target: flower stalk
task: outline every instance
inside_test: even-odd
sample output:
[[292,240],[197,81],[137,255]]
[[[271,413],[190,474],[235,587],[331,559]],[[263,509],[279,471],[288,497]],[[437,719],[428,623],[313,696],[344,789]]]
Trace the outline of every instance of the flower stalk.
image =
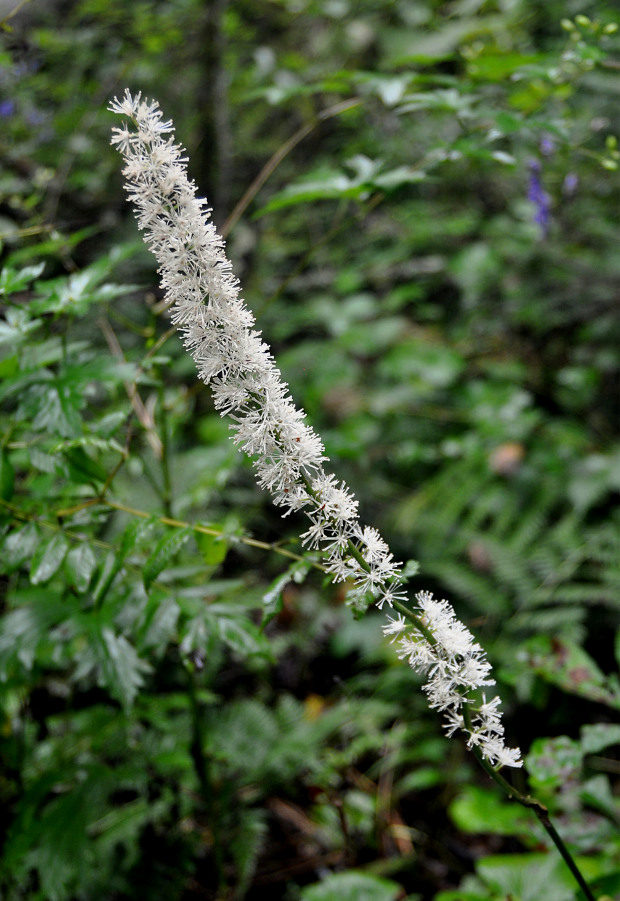
[[[194,184],[188,180],[184,150],[175,143],[172,123],[164,120],[159,105],[126,92],[122,99],[113,101],[109,109],[129,120],[113,130],[112,142],[125,158],[126,187],[145,240],[156,257],[173,324],[179,329],[184,345],[196,362],[199,377],[211,387],[216,408],[229,419],[233,441],[252,459],[259,485],[269,491],[284,515],[303,510],[310,524],[301,537],[304,547],[322,552],[325,569],[334,581],[350,584],[346,602],[359,614],[372,603],[398,610],[397,619],[390,618],[383,631],[397,641],[397,655],[429,677],[424,689],[432,706],[446,713],[448,735],[464,731],[470,748],[476,747],[492,767],[521,766],[520,750],[505,747],[497,697],[477,703],[472,696],[481,688],[495,684],[483,650],[463,624],[458,621],[450,604],[423,591],[417,595],[418,609],[409,611],[403,570],[376,529],[359,524],[358,502],[348,487],[323,468],[327,458],[320,438],[305,421],[305,412],[296,408],[271,354],[240,295],[240,289],[205,200],[197,198]],[[464,705],[471,705],[472,718],[464,718]]]
[[156,257],[172,319],[196,364],[200,378],[210,385],[218,412],[229,417],[233,440],[253,461],[258,484],[271,492],[274,503],[283,509],[283,516],[303,510],[310,524],[301,537],[304,547],[322,552],[325,569],[334,580],[350,583],[347,601],[356,613],[364,612],[373,601],[380,609],[386,604],[396,613],[382,629],[396,644],[397,655],[428,678],[424,687],[430,706],[445,713],[447,735],[464,732],[468,746],[488,774],[516,802],[533,809],[569,867],[588,901],[595,900],[567,847],[555,829],[543,804],[512,787],[499,771],[503,766],[522,767],[520,749],[505,747],[497,695],[487,702],[483,689],[495,684],[485,653],[446,600],[437,600],[427,591],[418,592],[414,611],[407,604],[406,575],[375,528],[360,525],[357,501],[347,486],[323,469],[327,459],[323,444],[294,404],[269,349],[254,326],[254,317],[244,304],[221,238],[211,221],[206,201],[197,197],[194,184],[188,179],[183,148],[175,143],[172,122],[164,121],[158,104],[126,91],[123,98],[114,100],[108,108],[129,121],[113,130],[112,142],[125,158],[126,187],[145,240]]

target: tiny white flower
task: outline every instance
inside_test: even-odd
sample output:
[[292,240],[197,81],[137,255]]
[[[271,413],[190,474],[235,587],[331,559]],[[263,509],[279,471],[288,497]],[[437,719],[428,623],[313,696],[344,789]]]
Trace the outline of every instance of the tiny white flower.
[[[124,157],[127,194],[136,211],[138,225],[157,260],[169,313],[197,367],[198,376],[212,387],[216,409],[229,419],[233,442],[252,458],[258,484],[271,492],[275,504],[283,509],[283,516],[302,509],[311,521],[301,543],[324,553],[325,567],[335,581],[352,581],[351,605],[362,611],[373,597],[378,606],[404,604],[402,565],[395,561],[385,542],[375,528],[359,526],[358,502],[345,484],[322,468],[327,459],[320,437],[305,423],[305,412],[296,408],[272,356],[240,294],[240,288],[225,253],[224,242],[212,224],[207,201],[196,196],[195,186],[188,177],[185,150],[175,143],[172,123],[164,120],[158,104],[126,91],[122,98],[113,100],[108,109],[131,120],[134,130],[124,124],[113,130],[112,142]],[[461,712],[468,692],[494,683],[484,653],[446,600],[437,601],[430,592],[419,592],[416,614],[424,630],[414,630],[400,614],[383,629],[397,644],[397,655],[429,677],[424,689],[432,706],[446,711],[448,735],[459,729],[468,732]],[[521,766],[519,751],[504,748],[497,697],[474,708],[468,742],[477,747],[495,765]]]

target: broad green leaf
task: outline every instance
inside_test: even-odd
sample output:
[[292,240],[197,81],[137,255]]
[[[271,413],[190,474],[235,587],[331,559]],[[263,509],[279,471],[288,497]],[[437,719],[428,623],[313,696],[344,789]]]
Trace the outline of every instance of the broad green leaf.
[[481,878],[491,887],[500,893],[500,898],[509,898],[514,901],[574,901],[575,896],[573,877],[559,855],[550,854],[499,855],[485,858],[478,862],[476,869]]
[[581,787],[579,793],[582,801],[590,807],[601,812],[605,816],[613,823],[617,825],[620,824],[620,803],[614,796],[611,787],[609,779],[606,775],[600,774],[587,780]]
[[0,572],[7,574],[14,572],[24,563],[30,560],[41,541],[41,534],[35,523],[31,522],[23,527],[8,534],[0,547]]
[[608,679],[588,653],[578,645],[567,640],[553,639],[540,635],[526,643],[529,657],[529,665],[538,675],[568,693],[587,698],[593,701],[606,704],[615,709],[620,709],[620,693],[612,679]]
[[434,896],[434,901],[489,901],[489,895],[486,891],[485,893],[467,890],[449,890],[447,891],[443,891]]
[[475,833],[493,833],[503,835],[527,835],[532,826],[530,814],[516,805],[499,797],[495,791],[474,786],[467,786],[449,806],[449,815],[459,830],[464,832]]
[[526,763],[533,785],[546,789],[554,789],[566,784],[568,780],[576,778],[581,771],[583,756],[583,751],[579,743],[565,736],[560,736],[553,738],[541,738],[535,739],[526,758]]
[[85,593],[88,589],[97,564],[96,558],[92,549],[88,543],[84,542],[79,545],[71,549],[67,555],[64,562],[64,569],[67,579],[68,584],[80,594]]
[[228,549],[228,545],[225,536],[211,535],[200,532],[194,532],[194,537],[202,557],[206,564],[210,566],[217,566],[225,559]]
[[147,591],[153,582],[167,566],[180,549],[193,534],[193,530],[189,527],[167,531],[158,542],[152,554],[147,559],[142,572],[144,585]]
[[581,746],[585,754],[597,754],[606,748],[615,745],[620,745],[620,724],[614,723],[598,723],[596,724],[583,726],[581,730]]
[[300,896],[303,901],[396,901],[402,895],[402,887],[394,881],[366,873],[352,870],[341,873],[331,873],[319,883],[303,888]]
[[62,564],[70,544],[62,532],[57,532],[49,542],[40,544],[37,548],[33,556],[30,569],[30,582],[35,585],[46,583],[54,576]]

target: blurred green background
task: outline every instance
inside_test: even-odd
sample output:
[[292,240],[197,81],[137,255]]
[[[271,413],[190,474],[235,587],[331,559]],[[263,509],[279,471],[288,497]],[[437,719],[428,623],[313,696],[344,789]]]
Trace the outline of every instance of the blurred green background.
[[355,621],[342,586],[330,586],[298,544],[304,520],[282,519],[259,490],[167,321],[153,260],[142,244],[122,191],[121,160],[108,143],[115,118],[105,106],[126,87],[158,100],[189,154],[190,173],[209,200],[243,290],[297,402],[325,442],[333,469],[358,495],[363,522],[379,527],[398,559],[420,561],[410,587],[446,596],[489,653],[504,701],[507,741],[527,754],[527,769],[510,776],[548,805],[598,896],[620,897],[619,684],[620,305],[618,104],[620,97],[620,19],[616,3],[563,0],[165,0],[33,2],[0,11],[0,301],[0,821],[0,895],[6,900],[177,899],[317,901],[577,901],[582,898],[534,819],[502,798],[457,739],[447,740],[419,689],[420,680],[382,639],[378,611]]

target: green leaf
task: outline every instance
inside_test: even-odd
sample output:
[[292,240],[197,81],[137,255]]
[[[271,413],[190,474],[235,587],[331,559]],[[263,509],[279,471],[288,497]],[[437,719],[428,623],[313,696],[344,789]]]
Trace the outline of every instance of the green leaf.
[[77,447],[69,449],[65,452],[65,456],[69,464],[69,471],[72,482],[89,484],[98,483],[104,483],[107,478],[107,471],[87,454],[82,447]]
[[174,599],[153,590],[149,595],[143,624],[140,630],[140,638],[139,645],[141,649],[151,649],[159,654],[163,654],[171,639],[175,633],[180,611],[178,605]]
[[265,836],[267,832],[266,817],[266,811],[257,809],[249,809],[244,811],[230,847],[237,871],[237,879],[236,892],[239,897],[243,896],[248,887],[256,869],[256,864],[264,844]]
[[105,627],[95,634],[94,645],[100,669],[100,675],[99,684],[109,690],[112,695],[126,708],[131,707],[138,691],[144,681],[144,674],[150,672],[151,668],[145,661],[140,658],[132,644],[122,635],[117,635],[111,628]]
[[67,555],[64,562],[64,569],[67,579],[68,584],[78,592],[78,594],[83,594],[87,591],[97,564],[96,558],[90,545],[84,542],[79,545],[71,549]]
[[0,448],[0,498],[6,501],[11,501],[14,491],[15,473],[6,448]]
[[545,636],[539,635],[525,644],[529,655],[529,665],[538,675],[568,693],[584,697],[592,701],[606,704],[613,708],[620,709],[620,692],[612,679],[608,679],[595,662],[580,646],[570,641],[557,638],[552,641]]
[[527,812],[500,798],[494,790],[468,785],[449,806],[449,815],[457,827],[463,832],[476,833],[493,833],[503,835],[527,835],[531,828],[531,819]]
[[20,270],[16,270],[9,267],[4,267],[0,273],[0,295],[7,296],[22,291],[41,275],[45,266],[44,262],[30,266],[28,266]]
[[217,566],[225,559],[228,549],[228,545],[225,536],[211,535],[200,532],[194,532],[194,537],[202,557],[207,565],[212,566]]
[[17,345],[22,344],[27,339],[31,332],[36,331],[43,322],[38,319],[31,319],[27,311],[23,309],[8,308],[5,313],[5,319],[0,321],[0,346],[5,345],[13,348]]
[[33,556],[30,569],[30,582],[35,585],[46,583],[54,576],[62,564],[70,544],[62,532],[57,532],[48,543],[39,544]]
[[147,591],[153,582],[166,567],[179,550],[193,534],[193,530],[189,526],[168,531],[158,542],[152,554],[147,559],[142,572],[144,585]]
[[584,753],[589,754],[597,754],[606,748],[615,745],[620,744],[620,724],[608,723],[598,723],[596,724],[583,726],[581,730],[581,745]]
[[303,560],[292,563],[285,572],[276,578],[262,598],[263,606],[263,615],[260,627],[261,633],[265,628],[269,622],[281,612],[283,608],[283,591],[287,584],[293,581],[298,584],[302,583],[310,570],[311,566],[309,562]]
[[0,573],[10,574],[18,569],[22,564],[31,559],[41,540],[41,536],[38,528],[35,523],[31,522],[22,528],[8,534],[1,547],[0,560]]
[[46,592],[32,601],[4,615],[0,622],[0,679],[5,680],[13,663],[17,661],[27,670],[31,670],[39,648],[49,637],[50,629],[67,615],[66,604],[50,596]]
[[447,891],[443,891],[434,896],[434,901],[490,901],[488,892],[483,893],[479,892],[458,890],[449,890]]
[[93,592],[93,599],[96,605],[102,600],[120,569],[122,565],[122,558],[114,553],[114,551],[109,551],[105,558],[99,572],[99,577],[95,585]]
[[269,644],[256,625],[248,619],[241,617],[232,617],[224,615],[220,615],[217,620],[220,637],[227,646],[243,658],[254,655],[260,655],[271,658],[271,650]]
[[603,774],[599,774],[584,782],[580,790],[579,794],[583,802],[593,809],[597,810],[607,817],[613,824],[620,825],[620,806],[613,794],[610,784],[609,778]]
[[390,880],[354,870],[350,870],[342,873],[334,873],[329,875],[320,883],[302,888],[300,898],[304,901],[395,901],[402,893],[401,886]]
[[535,739],[526,758],[526,763],[532,784],[542,789],[555,789],[566,784],[568,780],[573,779],[580,773],[582,767],[583,751],[579,743],[565,736],[560,736],[552,738],[541,738]]
[[524,855],[499,855],[485,858],[477,864],[476,869],[483,880],[498,893],[501,898],[510,898],[515,901],[574,901],[573,877],[559,855],[551,854],[528,854]]
[[147,519],[134,519],[128,523],[123,532],[121,542],[118,550],[118,554],[121,560],[125,559],[153,529],[157,525],[159,521],[157,517],[153,516]]

